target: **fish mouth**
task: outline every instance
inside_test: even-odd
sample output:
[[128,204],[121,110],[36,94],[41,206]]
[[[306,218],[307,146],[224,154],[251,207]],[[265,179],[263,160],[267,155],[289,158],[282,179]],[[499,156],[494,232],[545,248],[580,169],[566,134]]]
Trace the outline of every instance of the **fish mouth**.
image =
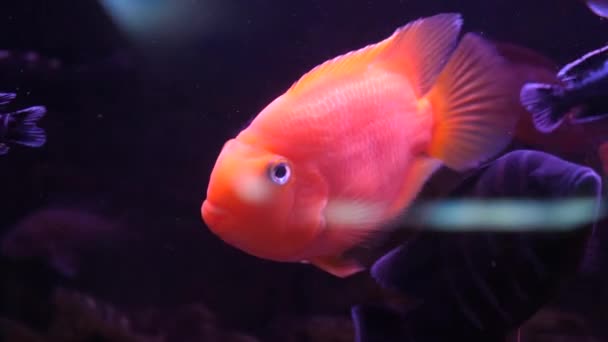
[[221,227],[226,225],[228,216],[228,211],[212,204],[209,200],[204,200],[201,209],[201,213],[203,220],[210,230],[217,233],[217,229],[221,229]]

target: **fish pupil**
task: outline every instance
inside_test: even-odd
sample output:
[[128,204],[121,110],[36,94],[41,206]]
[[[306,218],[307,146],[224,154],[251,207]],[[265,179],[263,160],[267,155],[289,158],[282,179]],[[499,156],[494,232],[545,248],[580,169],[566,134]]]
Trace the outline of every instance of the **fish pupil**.
[[284,165],[280,165],[275,168],[275,177],[279,178],[283,178],[287,173],[286,167]]
[[278,183],[276,184],[282,185],[286,183],[289,179],[290,175],[290,171],[289,166],[285,163],[279,163],[270,168],[270,176],[273,182]]

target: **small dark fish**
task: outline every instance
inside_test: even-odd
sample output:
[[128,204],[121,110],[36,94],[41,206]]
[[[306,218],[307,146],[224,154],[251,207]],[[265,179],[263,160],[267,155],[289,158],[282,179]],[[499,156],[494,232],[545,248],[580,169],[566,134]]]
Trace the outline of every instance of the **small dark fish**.
[[588,53],[562,68],[557,75],[561,85],[538,83],[528,83],[523,86],[520,93],[520,99],[522,104],[532,115],[535,128],[544,133],[550,133],[559,127],[568,116],[572,123],[581,124],[601,119],[608,116],[608,46],[601,48]]
[[592,12],[601,17],[608,18],[608,0],[585,0],[585,2],[588,7]]
[[43,146],[46,141],[46,134],[44,130],[36,125],[38,120],[44,116],[46,112],[46,108],[42,106],[35,106],[11,112],[2,112],[1,108],[5,106],[15,99],[16,95],[12,93],[0,93],[0,155],[4,155],[8,153],[11,144],[20,145],[35,148]]

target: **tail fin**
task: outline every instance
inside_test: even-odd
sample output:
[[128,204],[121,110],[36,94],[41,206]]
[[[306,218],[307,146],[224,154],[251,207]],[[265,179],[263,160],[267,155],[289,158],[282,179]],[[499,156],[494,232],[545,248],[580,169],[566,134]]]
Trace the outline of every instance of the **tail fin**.
[[493,45],[477,35],[468,32],[463,38],[438,78],[428,97],[434,113],[436,122],[428,152],[431,156],[441,160],[448,167],[457,171],[464,171],[475,167],[497,155],[510,141],[518,118],[516,114],[519,107],[517,80],[509,63],[500,56]]
[[34,148],[43,146],[46,142],[46,134],[44,130],[36,125],[38,120],[39,120],[46,114],[46,108],[43,106],[35,106],[20,110],[10,114],[9,123],[9,140],[14,143]]
[[0,93],[0,105],[4,105],[9,103],[15,99],[16,95],[17,94],[11,93]]
[[589,9],[595,14],[599,16],[604,18],[608,18],[608,2],[604,0],[587,0],[585,1]]
[[550,133],[561,125],[567,113],[566,112],[562,113],[557,111],[554,105],[554,86],[552,85],[539,83],[527,83],[522,88],[520,94],[520,99],[521,103],[526,110],[531,113],[534,125],[538,131],[545,133]]

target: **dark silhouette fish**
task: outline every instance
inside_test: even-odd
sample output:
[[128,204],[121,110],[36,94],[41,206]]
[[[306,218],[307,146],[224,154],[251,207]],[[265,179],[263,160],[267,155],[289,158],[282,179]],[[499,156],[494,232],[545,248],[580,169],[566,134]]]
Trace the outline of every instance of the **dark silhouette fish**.
[[601,17],[608,18],[608,0],[585,0],[585,2],[587,6],[592,12]]
[[15,94],[11,93],[0,93],[0,155],[4,155],[8,153],[11,145],[20,145],[35,148],[43,146],[46,141],[46,134],[44,130],[36,125],[38,120],[43,117],[46,112],[46,108],[42,106],[35,106],[11,112],[5,112],[1,110],[15,98]]
[[608,46],[606,46],[588,53],[562,68],[557,75],[562,84],[527,83],[521,88],[520,97],[522,105],[532,114],[535,127],[541,132],[548,133],[558,128],[566,118],[570,117],[571,123],[584,123],[602,119],[608,116]]
[[40,209],[30,214],[20,220],[0,238],[0,255],[17,260],[32,259],[41,259],[46,261],[54,271],[66,278],[72,278],[81,274],[83,261],[91,254],[100,249],[108,250],[109,245],[118,245],[121,237],[125,237],[129,234],[123,231],[118,223],[100,215],[80,209],[55,205]]
[[[379,259],[371,269],[372,276],[385,288],[416,299],[411,305],[366,304],[354,307],[352,311],[358,342],[391,341],[503,341],[509,333],[516,329],[556,295],[580,270],[588,268],[596,252],[592,248],[595,236],[594,223],[578,228],[559,232],[504,232],[498,233],[482,230],[475,233],[429,232],[421,228],[421,233]],[[601,179],[592,169],[571,163],[542,152],[521,150],[512,152],[489,164],[470,177],[447,197],[454,199],[535,199],[543,201],[581,197],[592,198],[599,205],[601,189]]]

